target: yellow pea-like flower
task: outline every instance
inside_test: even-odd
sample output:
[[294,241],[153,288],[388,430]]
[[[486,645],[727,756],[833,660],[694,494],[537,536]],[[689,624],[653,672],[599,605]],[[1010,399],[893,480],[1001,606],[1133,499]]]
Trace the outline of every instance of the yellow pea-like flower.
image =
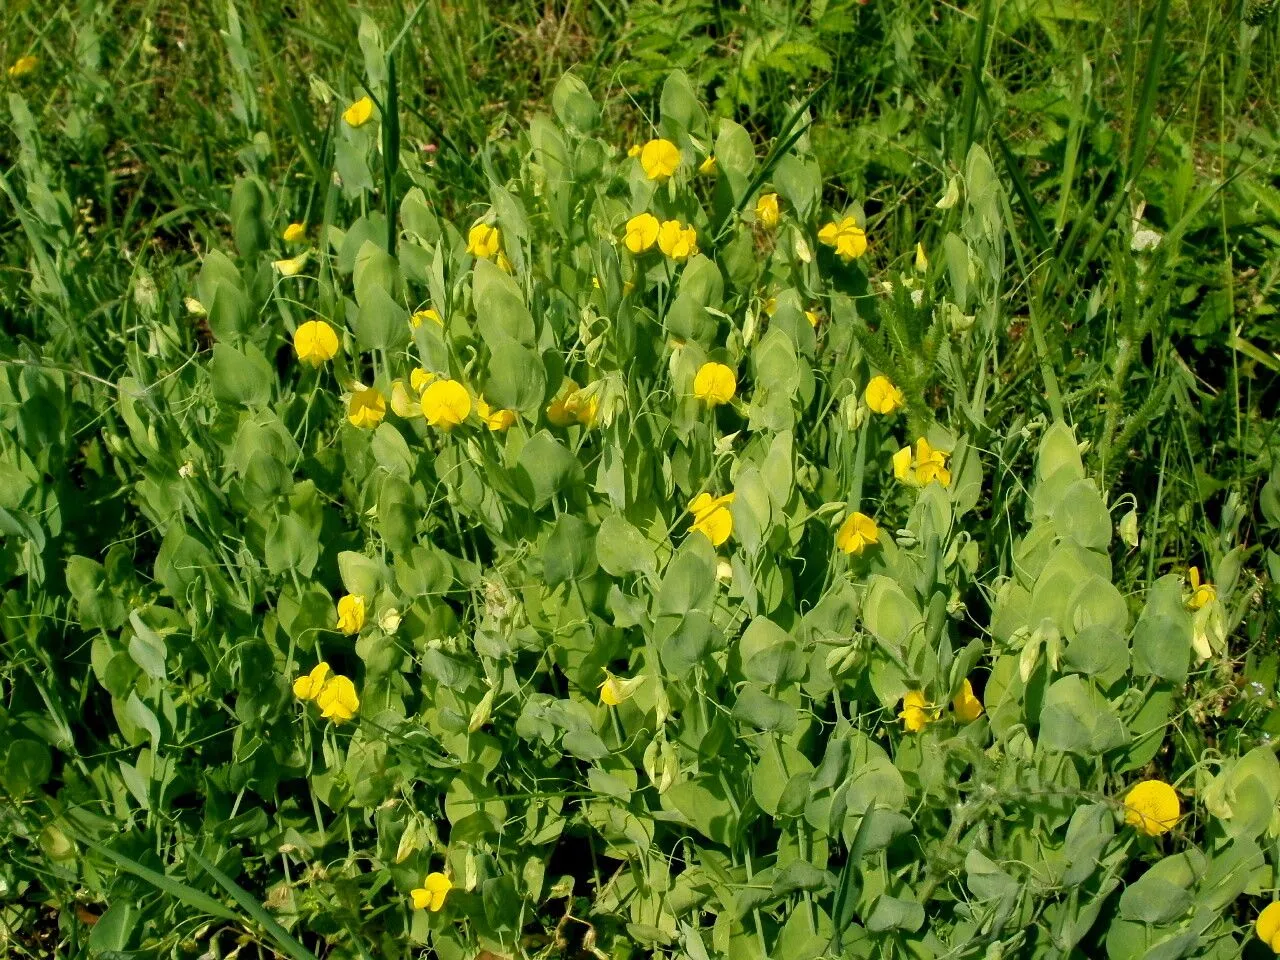
[[567,402],[570,397],[576,394],[579,388],[573,380],[566,378],[563,382],[556,396],[546,407],[546,414],[548,419],[554,426],[567,427],[577,422],[577,417],[574,411],[569,408]]
[[434,380],[426,386],[421,398],[422,411],[430,425],[447,431],[464,422],[470,414],[472,407],[471,396],[462,384],[453,380]]
[[517,415],[515,411],[508,409],[494,409],[482,398],[477,398],[475,402],[477,416],[487,426],[490,431],[497,432],[505,431],[517,421]]
[[480,259],[492,259],[501,252],[501,236],[498,227],[483,223],[477,223],[469,231],[466,252]]
[[867,406],[876,413],[884,415],[890,414],[905,405],[905,397],[901,389],[895,385],[886,377],[882,375],[875,375],[869,382],[866,388],[864,396]]
[[895,478],[912,486],[924,486],[935,481],[946,487],[950,485],[951,475],[947,462],[950,454],[932,447],[925,438],[919,438],[916,443],[914,457],[910,447],[904,447],[893,455],[892,462]]
[[903,708],[898,715],[908,732],[920,732],[929,724],[937,720],[937,711],[933,709],[924,693],[919,690],[911,690],[903,698]]
[[1135,785],[1124,798],[1125,822],[1147,836],[1159,836],[1171,830],[1176,824],[1180,815],[1180,805],[1177,793],[1171,785],[1159,780],[1151,779],[1142,781]]
[[410,374],[410,385],[413,392],[420,396],[427,386],[437,378],[435,373],[420,368],[415,368]]
[[334,676],[328,681],[315,699],[323,718],[339,723],[351,720],[358,711],[360,703],[353,682],[347,677],[339,674]]
[[411,899],[414,910],[428,910],[432,912],[438,912],[444,905],[449,891],[453,888],[453,884],[445,874],[438,872],[432,872],[423,880],[423,886],[411,891]]
[[381,423],[385,416],[387,407],[385,399],[376,387],[362,387],[358,385],[354,388],[348,403],[348,421],[360,429],[371,429]]
[[297,275],[305,265],[308,259],[308,252],[305,251],[296,257],[273,261],[273,267],[284,277],[292,277]]
[[650,213],[644,212],[633,217],[626,223],[624,242],[627,249],[633,254],[638,255],[650,249],[658,240],[660,225],[656,217]]
[[730,402],[736,394],[737,381],[733,369],[724,364],[716,362],[707,362],[700,367],[694,378],[693,389],[695,396],[712,407]]
[[925,273],[928,269],[929,263],[925,250],[922,243],[918,242],[915,249],[915,256],[914,265],[917,272]]
[[322,661],[308,674],[299,677],[294,681],[292,689],[295,696],[299,699],[304,701],[316,699],[330,676],[331,669],[327,663]]
[[39,62],[38,57],[31,55],[24,55],[16,60],[8,69],[8,75],[12,78],[17,79],[28,75],[35,71]]
[[679,149],[667,139],[654,139],[647,142],[642,148],[640,154],[640,163],[647,177],[652,180],[665,180],[674,175],[680,163],[681,157]]
[[439,326],[443,327],[443,320],[439,313],[433,308],[427,308],[413,312],[410,318],[411,327],[416,329],[421,326],[424,321],[429,321]]
[[305,225],[299,222],[293,222],[288,225],[282,233],[282,239],[287,243],[296,243],[305,239],[306,233],[306,229]]
[[777,193],[762,194],[758,199],[755,210],[757,219],[765,228],[773,228],[778,224],[780,217],[779,197]]
[[1255,922],[1255,934],[1275,953],[1280,954],[1280,903],[1274,902],[1263,909],[1259,914]]
[[591,383],[586,386],[572,392],[564,399],[564,411],[578,423],[588,428],[595,426],[599,409],[600,399],[599,391]]
[[312,320],[299,325],[294,335],[293,343],[298,359],[316,367],[332,359],[338,351],[339,341],[333,327],[323,320]]
[[702,533],[717,547],[724,543],[732,533],[733,521],[730,505],[736,496],[732,493],[713,498],[709,493],[704,492],[697,495],[688,507],[693,517],[692,530]]
[[411,395],[403,380],[396,379],[392,384],[390,405],[393,412],[401,418],[408,419],[422,416],[422,411],[416,397]]
[[627,150],[627,156],[630,158],[635,158],[640,156],[642,149],[641,145],[637,144],[632,144]]
[[850,555],[861,555],[867,547],[878,542],[879,529],[873,518],[856,511],[846,518],[837,532],[836,537],[837,548]]
[[970,681],[966,678],[962,683],[961,689],[953,699],[953,708],[958,720],[963,723],[968,723],[977,719],[985,711],[982,702],[975,694]]
[[1197,566],[1191,566],[1188,571],[1188,579],[1191,590],[1191,595],[1187,602],[1187,607],[1193,611],[1199,610],[1211,603],[1216,597],[1216,589],[1212,583],[1201,581],[1199,570]]
[[343,112],[342,117],[347,124],[354,128],[359,128],[369,121],[373,115],[374,105],[371,97],[365,96],[354,102]]
[[816,329],[820,321],[820,316],[816,311],[810,310],[806,310],[805,313],[806,318],[812,327]]
[[340,598],[337,605],[337,629],[347,635],[354,635],[359,633],[364,624],[366,616],[366,601],[362,595],[347,594]]
[[600,701],[604,706],[616,707],[631,697],[635,691],[644,681],[645,677],[626,678],[617,676],[605,670],[605,679],[599,686]]
[[835,249],[836,254],[846,261],[860,257],[866,252],[867,246],[866,234],[863,228],[859,226],[855,218],[847,217],[839,222],[831,221],[820,229],[818,236],[820,242]]
[[673,260],[683,260],[698,253],[697,237],[696,230],[691,226],[687,226],[676,220],[667,220],[660,225],[657,238],[658,245],[662,252]]
[[713,154],[706,157],[699,166],[698,173],[705,176],[713,176],[717,174],[718,168],[716,157]]

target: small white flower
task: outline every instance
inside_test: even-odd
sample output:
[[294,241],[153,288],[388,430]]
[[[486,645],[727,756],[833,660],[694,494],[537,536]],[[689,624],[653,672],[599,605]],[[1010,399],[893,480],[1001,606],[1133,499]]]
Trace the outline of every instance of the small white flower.
[[193,462],[188,460],[179,468],[178,473],[181,478],[188,479],[195,475],[195,468]]
[[1135,252],[1143,252],[1155,249],[1163,239],[1161,234],[1148,228],[1143,228],[1134,231],[1131,241],[1131,250]]

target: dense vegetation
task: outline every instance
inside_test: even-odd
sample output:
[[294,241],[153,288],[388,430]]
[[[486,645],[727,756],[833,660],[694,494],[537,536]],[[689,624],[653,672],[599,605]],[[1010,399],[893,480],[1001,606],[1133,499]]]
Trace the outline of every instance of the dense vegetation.
[[6,121],[0,146],[0,941],[4,956],[187,957],[1233,957],[1279,953],[1280,797],[1277,606],[1280,571],[1280,321],[1280,82],[1275,4],[906,1],[513,3],[14,3],[0,14]]

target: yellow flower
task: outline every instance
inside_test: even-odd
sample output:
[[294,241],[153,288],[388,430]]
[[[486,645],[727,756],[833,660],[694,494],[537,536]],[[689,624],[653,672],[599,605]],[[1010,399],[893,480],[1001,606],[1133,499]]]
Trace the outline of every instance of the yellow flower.
[[513,271],[513,266],[510,260],[506,256],[500,249],[497,255],[496,264],[504,273],[511,274]]
[[505,431],[516,422],[517,418],[515,411],[507,409],[494,409],[482,398],[477,398],[475,405],[478,417],[484,422],[490,431],[497,432]]
[[357,385],[353,390],[348,403],[348,420],[355,426],[362,429],[369,429],[375,427],[384,419],[386,411],[386,400],[376,387],[365,388]]
[[13,78],[17,79],[32,73],[38,65],[38,58],[33,55],[24,55],[15,61],[8,69],[8,75]]
[[771,317],[776,313],[777,307],[777,300],[776,296],[769,296],[763,300],[762,307],[767,316]]
[[293,344],[299,360],[318,366],[334,357],[338,351],[339,345],[337,334],[329,324],[322,320],[313,320],[302,323],[295,332]]
[[913,486],[924,486],[936,481],[945,487],[950,485],[951,475],[947,465],[948,453],[932,448],[926,439],[920,437],[916,443],[914,461],[911,448],[905,447],[896,452],[892,459],[894,475],[900,481]]
[[343,120],[350,126],[354,128],[360,127],[369,121],[373,113],[374,106],[370,97],[366,96],[354,102],[346,109],[342,115]]
[[347,594],[340,598],[337,605],[338,617],[336,627],[346,635],[354,635],[360,632],[365,622],[365,598],[361,595]]
[[627,249],[633,254],[637,255],[646,251],[652,247],[658,238],[660,226],[658,220],[650,213],[644,212],[628,220],[626,225],[624,242]]
[[287,243],[297,243],[304,239],[306,235],[306,228],[304,224],[297,222],[292,222],[284,230],[282,234],[282,239]]
[[330,672],[330,668],[328,664],[322,661],[307,675],[300,676],[294,681],[292,689],[295,696],[299,699],[305,701],[315,699],[320,693],[328,679]]
[[420,395],[427,386],[436,379],[436,375],[432,372],[419,368],[415,368],[410,375],[410,385],[415,394]]
[[866,388],[864,397],[868,407],[877,414],[888,415],[905,405],[905,398],[903,392],[886,377],[882,375],[875,375],[869,382]]
[[658,245],[664,254],[675,260],[685,259],[698,253],[697,238],[696,230],[691,226],[686,226],[678,220],[669,220],[662,223],[659,229],[657,240]]
[[866,233],[853,217],[847,217],[838,223],[833,221],[822,227],[818,235],[819,242],[834,248],[836,253],[846,261],[862,256],[867,248]]
[[983,704],[974,693],[970,681],[966,678],[962,683],[961,689],[953,699],[953,708],[958,720],[964,723],[968,723],[977,719],[984,711]]
[[698,173],[702,175],[711,176],[716,175],[718,171],[718,167],[716,158],[713,154],[706,157],[699,166]]
[[565,378],[556,396],[546,408],[547,418],[554,426],[567,427],[576,422],[576,415],[567,408],[567,401],[578,389],[578,385],[573,380]]
[[626,701],[644,681],[645,677],[625,678],[616,676],[606,670],[605,679],[599,686],[600,700],[603,705],[615,707]]
[[810,310],[806,310],[805,313],[806,318],[813,328],[817,327],[820,321],[819,315],[816,311]]
[[1177,794],[1173,787],[1161,780],[1144,780],[1135,785],[1124,798],[1125,822],[1148,836],[1159,836],[1171,830],[1176,824],[1180,814],[1180,806]]
[[640,163],[647,177],[652,180],[664,180],[672,176],[678,167],[681,159],[680,151],[673,142],[663,139],[652,139],[644,145],[640,153]]
[[923,273],[928,270],[929,262],[924,248],[922,243],[918,242],[915,251],[915,259],[914,266],[917,271]]
[[879,531],[874,519],[856,510],[846,518],[836,534],[836,546],[845,553],[852,555],[861,555],[866,547],[878,542]]
[[459,382],[452,380],[434,380],[426,386],[421,398],[422,410],[429,424],[447,431],[464,422],[469,415],[472,407],[471,397],[465,387]]
[[423,415],[420,406],[410,394],[403,380],[396,379],[392,384],[390,405],[392,410],[397,416],[407,419]]
[[755,209],[757,220],[766,228],[772,228],[776,226],[780,218],[779,198],[777,193],[760,194]]
[[727,365],[715,362],[707,362],[700,367],[695,376],[693,390],[696,397],[712,407],[727,403],[735,397],[737,384],[734,370]]
[[308,258],[308,252],[305,251],[297,257],[273,261],[273,267],[284,277],[292,277],[298,274],[306,263]]
[[430,321],[439,326],[443,326],[443,321],[439,313],[433,308],[428,308],[416,311],[411,315],[410,320],[411,327],[416,328],[420,326],[425,321]]
[[344,722],[353,718],[358,710],[360,702],[353,683],[348,677],[339,674],[333,676],[324,686],[316,698],[316,702],[321,711],[321,716],[336,723]]
[[1193,611],[1202,609],[1216,598],[1216,588],[1209,582],[1201,582],[1198,567],[1193,566],[1188,569],[1188,578],[1192,593],[1187,602],[1187,607]]
[[640,156],[642,148],[639,144],[632,144],[627,151],[627,156],[630,158],[635,158]]
[[1274,902],[1263,909],[1255,921],[1255,931],[1257,935],[1273,952],[1280,954],[1280,903]]
[[482,259],[490,259],[499,254],[501,247],[501,238],[498,228],[484,223],[477,223],[469,230],[466,252]]
[[428,909],[432,912],[437,912],[443,907],[448,893],[454,886],[447,876],[439,872],[432,872],[423,880],[423,887],[412,890],[411,895],[414,910]]
[[729,506],[733,501],[736,494],[730,493],[720,497],[713,497],[708,493],[704,492],[697,495],[688,507],[693,517],[691,529],[702,533],[717,547],[724,543],[732,533],[733,521]]
[[923,692],[919,690],[912,690],[905,694],[903,701],[903,709],[898,715],[908,732],[920,732],[930,723],[934,722],[937,718],[937,711],[930,708],[929,702]]
[[599,391],[588,384],[587,387],[574,391],[567,396],[564,401],[564,411],[580,424],[589,428],[595,425],[600,403]]

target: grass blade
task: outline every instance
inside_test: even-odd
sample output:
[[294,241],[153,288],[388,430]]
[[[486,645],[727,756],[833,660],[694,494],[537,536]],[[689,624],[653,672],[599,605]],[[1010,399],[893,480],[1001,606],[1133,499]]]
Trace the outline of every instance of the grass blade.
[[198,864],[222,887],[233,900],[260,925],[275,942],[282,951],[294,960],[317,960],[316,956],[298,941],[248,892],[197,851],[189,850],[190,857]]

